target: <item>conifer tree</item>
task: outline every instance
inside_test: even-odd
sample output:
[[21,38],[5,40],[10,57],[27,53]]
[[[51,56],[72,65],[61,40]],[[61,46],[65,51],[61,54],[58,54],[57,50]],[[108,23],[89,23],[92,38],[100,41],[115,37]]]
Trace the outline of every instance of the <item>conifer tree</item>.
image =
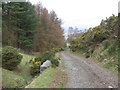
[[[3,40],[5,44],[15,46],[22,49],[26,50],[30,50],[32,48],[34,37],[35,30],[36,24],[36,15],[34,10],[34,6],[29,2],[10,2],[8,3],[4,3],[2,8],[3,12],[3,27],[4,25],[3,32]],[[6,37],[6,32],[10,33],[12,35],[8,35],[8,37]]]

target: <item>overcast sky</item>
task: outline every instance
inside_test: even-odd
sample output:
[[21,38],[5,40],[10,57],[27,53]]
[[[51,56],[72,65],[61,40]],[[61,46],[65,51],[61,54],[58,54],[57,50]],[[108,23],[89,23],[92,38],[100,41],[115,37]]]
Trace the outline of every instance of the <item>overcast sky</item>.
[[58,17],[62,19],[63,23],[64,22],[62,26],[65,28],[68,28],[69,26],[78,27],[81,29],[83,29],[96,26],[100,24],[101,20],[106,18],[107,17],[111,16],[113,14],[118,15],[118,1],[120,0],[29,0],[33,3],[35,3],[39,1],[42,2],[43,6],[47,8],[49,11],[54,10],[58,16]]

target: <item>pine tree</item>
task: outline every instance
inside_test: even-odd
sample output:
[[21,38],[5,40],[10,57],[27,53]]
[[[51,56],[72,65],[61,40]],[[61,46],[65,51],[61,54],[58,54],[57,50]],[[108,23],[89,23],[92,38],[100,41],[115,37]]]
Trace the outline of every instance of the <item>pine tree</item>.
[[[4,3],[3,6],[3,24],[7,25],[5,26],[7,29],[6,31],[4,27],[3,32],[4,33],[3,36],[5,36],[7,31],[9,31],[7,32],[13,35],[8,35],[8,37],[6,38],[7,37],[2,37],[7,39],[4,40],[2,41],[5,41],[5,44],[10,45],[15,46],[22,49],[27,50],[31,50],[32,48],[34,37],[35,30],[36,24],[36,16],[35,12],[34,7],[30,2],[12,2],[8,3]],[[8,38],[11,37],[14,36],[13,38]],[[10,41],[12,44],[8,43]],[[13,43],[14,43],[16,44],[14,45]]]

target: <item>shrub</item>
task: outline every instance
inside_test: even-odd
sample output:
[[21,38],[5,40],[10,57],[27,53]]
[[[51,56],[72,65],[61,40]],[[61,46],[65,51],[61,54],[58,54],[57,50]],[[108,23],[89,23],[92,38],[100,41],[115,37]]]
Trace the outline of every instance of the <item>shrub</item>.
[[39,73],[40,71],[40,65],[42,65],[46,60],[50,60],[52,64],[52,67],[57,67],[59,65],[59,61],[57,60],[61,60],[60,59],[59,55],[58,55],[54,53],[64,50],[60,48],[53,48],[52,50],[44,52],[42,55],[37,57],[33,60],[30,60],[33,62],[31,68],[30,72],[32,76],[33,74],[33,76]]
[[39,56],[35,58],[35,61],[40,61],[42,65],[46,60],[43,56]]
[[53,51],[55,53],[60,51],[64,51],[64,48],[54,48],[50,51]]
[[110,42],[107,40],[103,41],[103,43],[104,49],[108,48],[110,46]]
[[110,55],[115,54],[119,54],[117,53],[118,45],[117,41],[113,40],[115,41],[111,41],[111,43],[109,47],[108,48],[108,54]]
[[41,62],[40,61],[32,60],[30,72],[31,75],[34,76],[39,73],[40,73],[40,68]]
[[41,65],[42,64],[47,60],[49,60],[55,56],[55,55],[54,51],[48,51],[44,52],[41,56],[35,58],[36,61],[41,61]]
[[15,69],[17,66],[18,65],[20,64],[22,58],[22,54],[21,56],[17,51],[18,50],[10,46],[8,46],[2,49],[2,67],[6,69],[11,70]]
[[85,57],[88,58],[90,57],[90,53],[88,51],[86,54],[85,52]]
[[64,51],[64,48],[61,48],[60,51]]
[[60,48],[54,48],[50,51],[53,51],[55,53],[60,51]]
[[50,60],[52,64],[52,67],[56,67],[59,66],[59,62],[58,59],[53,58]]
[[107,38],[108,38],[109,34],[110,33],[106,30],[95,30],[94,32],[94,36],[93,41],[96,42],[101,42]]
[[56,53],[54,58],[58,60],[60,60],[60,55],[57,53]]

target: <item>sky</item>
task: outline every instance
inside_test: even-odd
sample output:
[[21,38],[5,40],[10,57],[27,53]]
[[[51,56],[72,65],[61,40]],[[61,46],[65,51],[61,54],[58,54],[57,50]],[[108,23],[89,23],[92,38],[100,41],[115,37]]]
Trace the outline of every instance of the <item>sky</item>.
[[66,29],[71,26],[74,27],[78,27],[80,29],[87,29],[91,27],[94,27],[100,24],[101,20],[106,18],[107,17],[111,16],[112,14],[117,15],[118,15],[118,4],[119,0],[28,0],[31,2],[35,4],[36,3],[40,1],[43,5],[45,7],[50,11],[54,10],[56,13],[58,17],[62,19],[63,23],[62,27],[65,29]]

